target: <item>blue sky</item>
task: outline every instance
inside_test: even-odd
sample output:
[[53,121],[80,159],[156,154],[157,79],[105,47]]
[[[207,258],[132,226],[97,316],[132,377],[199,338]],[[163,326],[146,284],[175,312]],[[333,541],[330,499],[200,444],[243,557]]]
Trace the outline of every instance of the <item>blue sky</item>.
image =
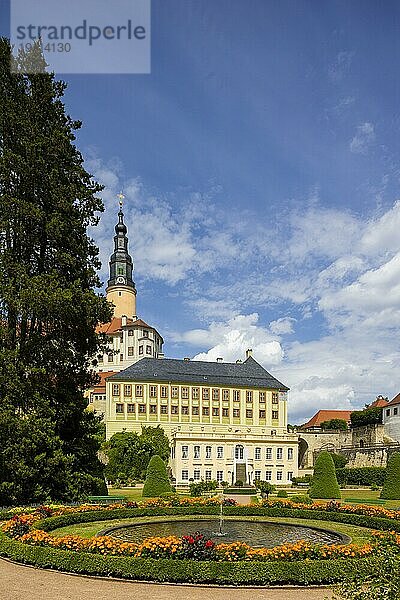
[[[349,408],[362,406],[380,393],[392,397],[399,391],[400,259],[400,220],[399,113],[400,5],[395,2],[362,1],[176,0],[152,0],[152,71],[150,75],[79,75],[62,77],[69,83],[65,98],[68,113],[84,122],[77,142],[87,161],[87,167],[104,185],[105,214],[94,236],[100,245],[105,281],[117,208],[116,194],[123,189],[138,293],[138,313],[164,335],[166,356],[233,360],[243,356],[245,348],[252,346],[255,358],[291,388],[290,419],[299,423],[320,408]],[[1,2],[3,33],[7,33],[5,1]]]

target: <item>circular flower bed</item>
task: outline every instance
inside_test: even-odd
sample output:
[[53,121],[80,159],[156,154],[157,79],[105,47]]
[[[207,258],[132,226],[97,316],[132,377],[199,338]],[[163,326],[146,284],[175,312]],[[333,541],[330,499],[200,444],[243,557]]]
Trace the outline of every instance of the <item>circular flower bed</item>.
[[270,548],[253,548],[242,542],[216,544],[199,533],[189,533],[181,538],[173,536],[149,538],[140,543],[125,542],[106,536],[87,538],[77,535],[53,536],[50,531],[73,523],[163,515],[183,515],[218,514],[220,502],[218,498],[149,499],[140,503],[113,504],[108,506],[84,505],[76,507],[56,506],[45,506],[23,512],[18,509],[3,525],[0,540],[0,555],[32,564],[75,572],[159,581],[179,581],[205,583],[262,585],[274,583],[328,583],[340,580],[347,574],[355,574],[376,568],[388,546],[400,551],[400,511],[392,511],[379,507],[344,505],[334,502],[310,505],[294,503],[289,500],[267,501],[260,505],[236,506],[233,500],[225,499],[225,514],[236,516],[268,516],[291,517],[341,522],[382,530],[373,536],[372,541],[364,544],[313,545],[304,541]]

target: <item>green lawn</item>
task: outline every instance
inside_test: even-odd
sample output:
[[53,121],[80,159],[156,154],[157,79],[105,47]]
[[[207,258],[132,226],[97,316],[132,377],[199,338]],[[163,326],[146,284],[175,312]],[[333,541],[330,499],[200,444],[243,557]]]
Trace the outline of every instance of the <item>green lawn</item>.
[[136,501],[142,499],[142,488],[114,488],[110,487],[108,490],[110,496],[123,496],[126,501]]
[[[208,515],[191,515],[187,516],[169,516],[166,520],[166,516],[152,517],[145,517],[133,519],[115,520],[76,524],[60,528],[51,532],[51,534],[58,537],[71,534],[76,535],[80,535],[86,538],[92,537],[104,529],[117,525],[130,524],[136,524],[152,522],[162,522],[175,520],[198,521],[203,519],[208,521],[211,517]],[[271,522],[294,524],[325,529],[329,529],[347,535],[351,538],[353,543],[361,545],[371,539],[371,530],[364,528],[341,523],[313,520],[292,518],[268,517],[266,518],[254,516],[252,517],[246,517],[246,521],[256,522],[265,520]],[[237,519],[237,517],[232,517],[226,516],[225,521]]]

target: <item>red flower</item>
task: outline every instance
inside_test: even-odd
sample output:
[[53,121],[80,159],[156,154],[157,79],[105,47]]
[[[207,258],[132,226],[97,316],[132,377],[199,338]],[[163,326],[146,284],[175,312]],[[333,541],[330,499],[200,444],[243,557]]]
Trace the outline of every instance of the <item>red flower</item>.
[[205,544],[205,547],[208,548],[212,548],[214,546],[214,542],[211,540],[207,540]]

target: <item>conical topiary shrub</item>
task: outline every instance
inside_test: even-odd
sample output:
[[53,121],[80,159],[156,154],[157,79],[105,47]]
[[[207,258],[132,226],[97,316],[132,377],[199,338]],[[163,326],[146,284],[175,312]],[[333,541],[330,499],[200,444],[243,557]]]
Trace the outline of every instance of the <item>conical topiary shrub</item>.
[[147,469],[146,478],[142,493],[142,497],[158,497],[167,492],[172,492],[172,490],[168,478],[165,464],[159,455],[154,455],[149,462]]
[[332,457],[327,451],[323,451],[318,456],[315,463],[314,472],[310,486],[309,495],[311,498],[326,499],[337,499],[341,498],[340,489],[337,481],[335,469]]
[[396,452],[390,456],[387,463],[386,472],[384,483],[380,496],[383,499],[387,499],[400,500],[400,453]]

